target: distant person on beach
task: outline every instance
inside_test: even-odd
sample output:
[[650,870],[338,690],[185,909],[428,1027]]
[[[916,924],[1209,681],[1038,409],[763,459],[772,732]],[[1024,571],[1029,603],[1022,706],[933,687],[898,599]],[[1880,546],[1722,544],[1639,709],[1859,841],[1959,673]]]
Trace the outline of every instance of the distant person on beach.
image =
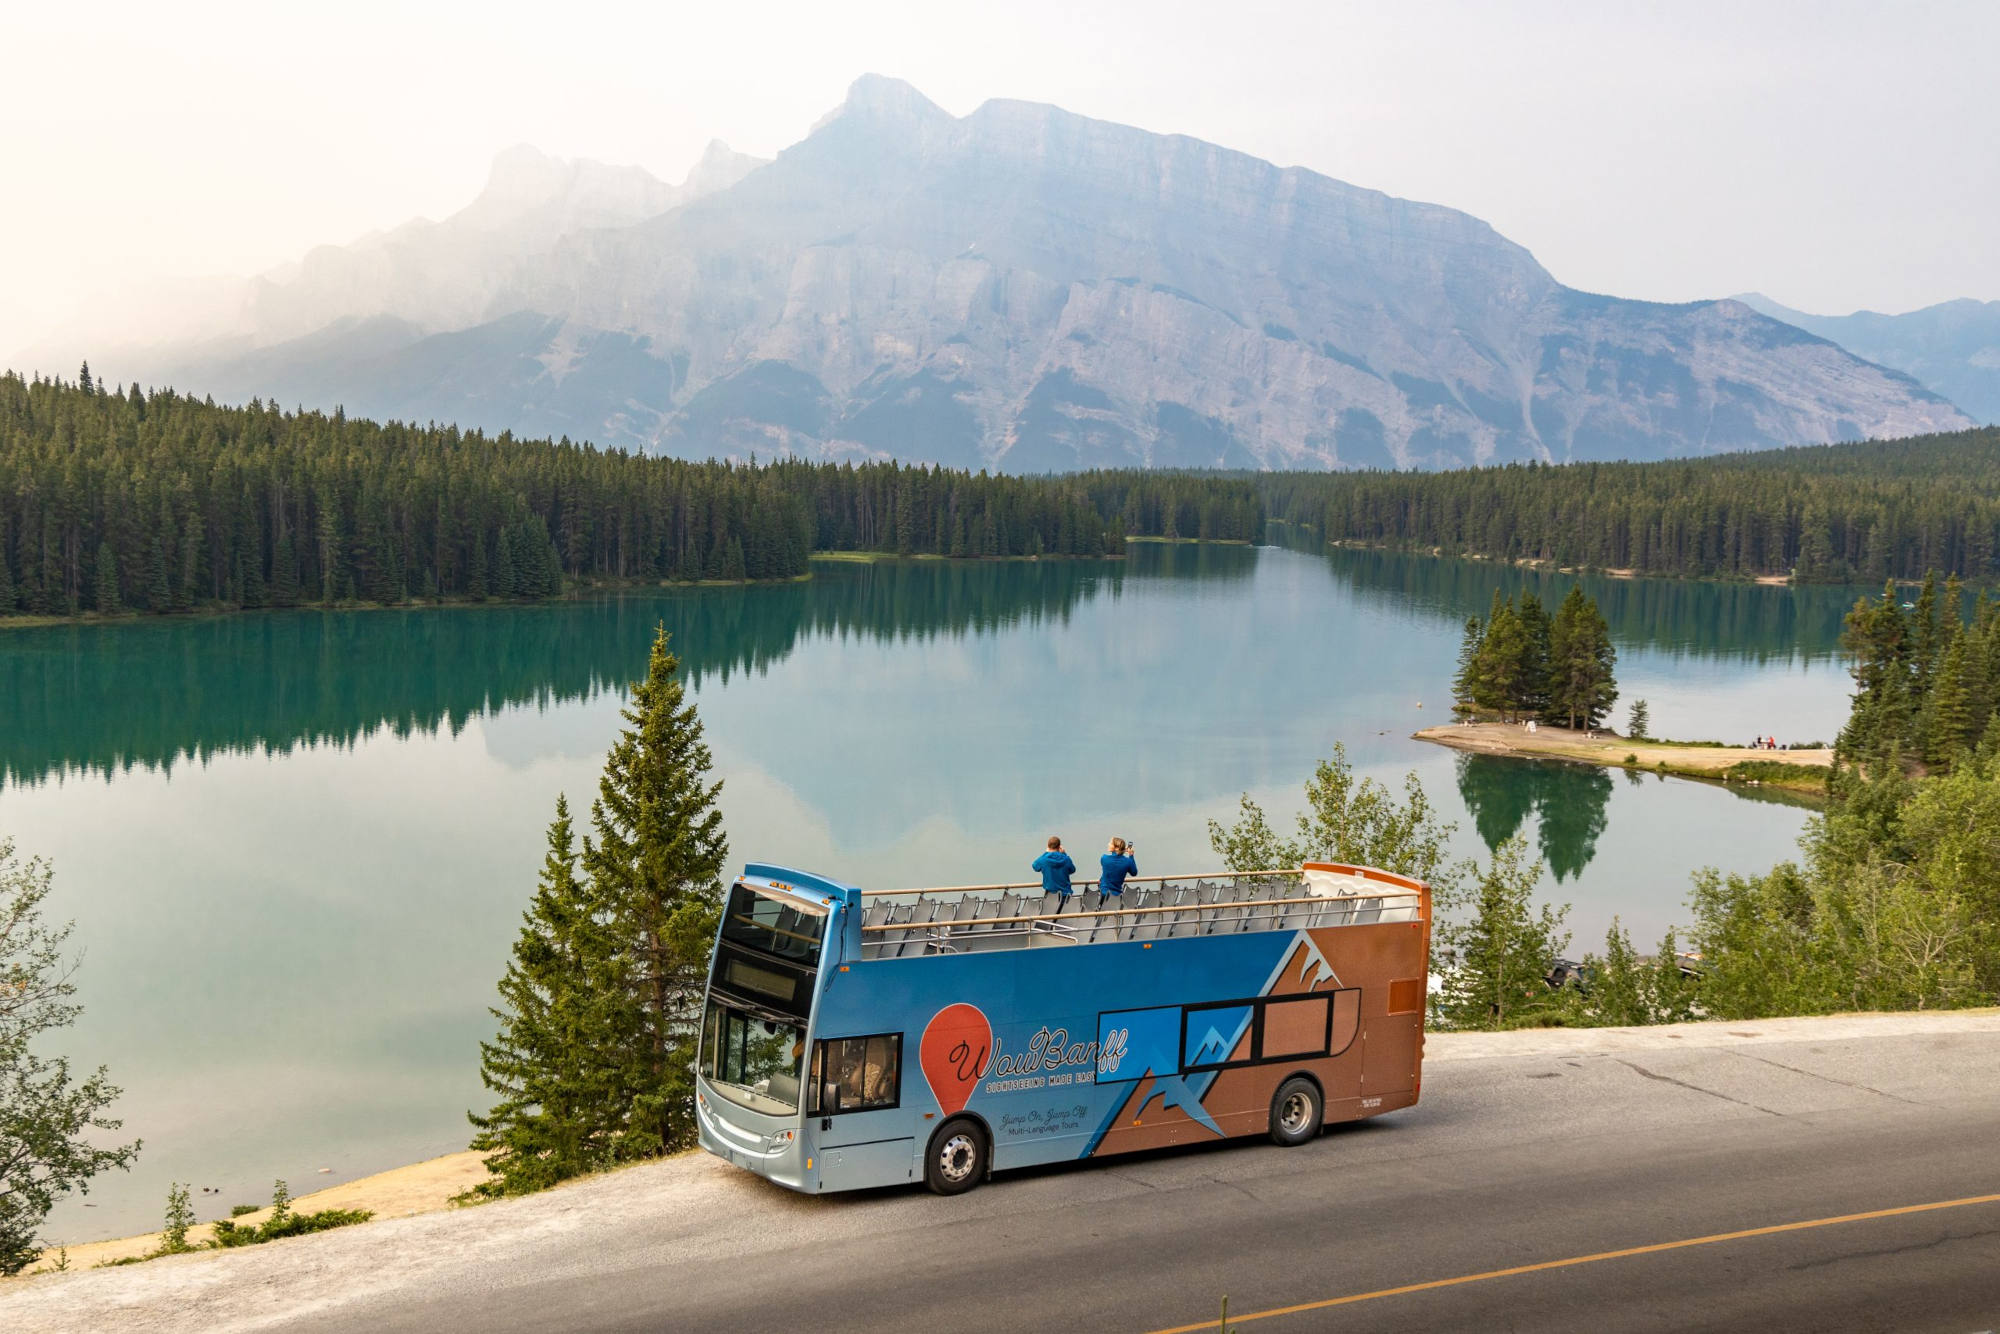
[[1120,837],[1112,837],[1109,842],[1108,851],[1100,859],[1101,870],[1099,886],[1105,898],[1116,896],[1122,898],[1122,887],[1127,878],[1136,874],[1138,869],[1128,843]]
[[1060,837],[1052,836],[1047,840],[1047,850],[1032,862],[1031,869],[1042,876],[1044,892],[1060,895],[1059,912],[1066,906],[1073,891],[1071,879],[1076,870],[1075,863],[1062,848]]

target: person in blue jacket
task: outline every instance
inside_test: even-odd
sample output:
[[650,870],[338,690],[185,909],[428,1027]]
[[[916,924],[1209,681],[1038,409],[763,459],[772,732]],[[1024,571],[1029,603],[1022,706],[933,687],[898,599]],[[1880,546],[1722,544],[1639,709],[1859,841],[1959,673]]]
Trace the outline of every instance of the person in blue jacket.
[[1106,899],[1114,895],[1122,898],[1122,888],[1126,879],[1136,874],[1138,869],[1129,844],[1120,837],[1112,837],[1109,842],[1107,853],[1100,857],[1101,873],[1099,886]]
[[1061,897],[1057,912],[1066,907],[1072,893],[1071,878],[1076,871],[1075,862],[1062,850],[1060,837],[1052,836],[1047,841],[1047,850],[1032,862],[1031,870],[1042,874],[1044,893],[1055,893]]

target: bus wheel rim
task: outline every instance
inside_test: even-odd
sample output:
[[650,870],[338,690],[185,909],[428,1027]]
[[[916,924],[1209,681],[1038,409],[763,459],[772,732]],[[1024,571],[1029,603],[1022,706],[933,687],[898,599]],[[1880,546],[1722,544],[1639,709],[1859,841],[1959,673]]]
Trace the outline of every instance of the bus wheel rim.
[[1311,1100],[1305,1092],[1299,1091],[1288,1096],[1282,1108],[1280,1118],[1283,1128],[1289,1133],[1296,1133],[1304,1129],[1309,1122],[1311,1111]]
[[968,1134],[960,1133],[952,1136],[945,1141],[940,1150],[939,1167],[943,1176],[954,1183],[962,1181],[971,1175],[977,1156],[977,1148]]

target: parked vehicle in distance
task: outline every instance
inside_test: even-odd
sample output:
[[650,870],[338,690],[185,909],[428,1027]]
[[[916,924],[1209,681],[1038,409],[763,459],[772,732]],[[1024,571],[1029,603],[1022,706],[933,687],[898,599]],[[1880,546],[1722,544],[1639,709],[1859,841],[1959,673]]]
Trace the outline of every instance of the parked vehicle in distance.
[[941,1194],[969,1190],[995,1170],[1261,1133],[1284,1145],[1311,1141],[1328,1122],[1358,1119],[1413,1105],[1419,1097],[1431,906],[1423,883],[1374,869],[1313,862],[1295,870],[1135,879],[1108,911],[1092,890],[1071,910],[1033,885],[998,885],[876,892],[777,866],[750,864],[730,888],[711,965],[697,1068],[698,1138],[710,1152],[797,1191],[826,1192],[922,1181]]

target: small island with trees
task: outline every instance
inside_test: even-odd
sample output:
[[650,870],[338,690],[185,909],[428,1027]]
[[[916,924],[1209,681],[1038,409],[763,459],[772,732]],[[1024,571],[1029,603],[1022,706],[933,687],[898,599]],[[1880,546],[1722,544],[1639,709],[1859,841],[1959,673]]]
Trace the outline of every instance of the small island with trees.
[[1553,759],[1703,779],[1755,783],[1817,794],[1823,792],[1835,752],[1825,747],[1778,749],[1664,741],[1649,736],[1647,701],[1633,701],[1625,736],[1607,726],[1617,697],[1616,653],[1597,603],[1574,585],[1552,616],[1534,594],[1525,591],[1514,601],[1496,591],[1487,617],[1467,619],[1453,688],[1455,723],[1418,730],[1415,738],[1479,753]]

